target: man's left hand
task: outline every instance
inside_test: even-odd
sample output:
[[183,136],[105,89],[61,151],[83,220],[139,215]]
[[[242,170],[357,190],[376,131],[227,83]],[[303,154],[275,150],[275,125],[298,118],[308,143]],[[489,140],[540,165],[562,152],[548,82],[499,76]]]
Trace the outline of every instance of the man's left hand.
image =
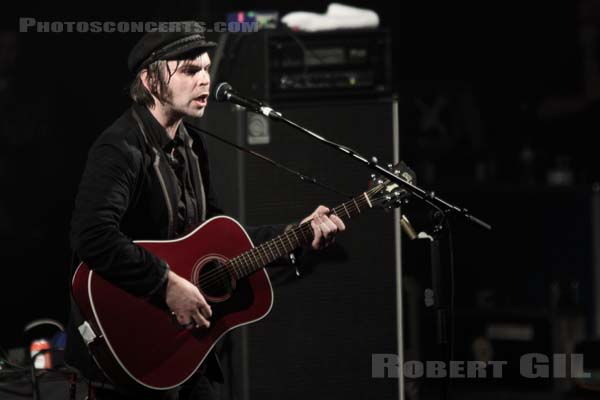
[[333,242],[336,234],[345,230],[345,226],[342,220],[335,215],[327,215],[331,211],[326,207],[321,205],[309,216],[302,220],[301,224],[310,221],[313,231],[314,238],[311,244],[312,248],[316,250],[326,247]]

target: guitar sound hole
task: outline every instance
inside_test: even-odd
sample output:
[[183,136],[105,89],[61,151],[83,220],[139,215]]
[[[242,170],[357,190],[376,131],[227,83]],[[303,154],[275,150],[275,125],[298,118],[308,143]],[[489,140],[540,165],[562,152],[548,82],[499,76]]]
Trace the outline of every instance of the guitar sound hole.
[[198,280],[199,287],[204,296],[209,298],[210,300],[215,301],[222,300],[229,297],[232,291],[231,278],[229,274],[223,265],[219,260],[211,260],[202,266]]

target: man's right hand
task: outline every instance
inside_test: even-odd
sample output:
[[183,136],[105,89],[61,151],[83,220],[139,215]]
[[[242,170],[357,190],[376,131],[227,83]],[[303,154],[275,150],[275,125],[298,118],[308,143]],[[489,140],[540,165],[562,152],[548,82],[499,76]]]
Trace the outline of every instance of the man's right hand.
[[208,319],[212,316],[212,310],[197,287],[187,280],[179,276],[173,272],[169,270],[166,292],[166,302],[169,308],[175,315],[179,324],[188,328],[210,327],[210,323]]

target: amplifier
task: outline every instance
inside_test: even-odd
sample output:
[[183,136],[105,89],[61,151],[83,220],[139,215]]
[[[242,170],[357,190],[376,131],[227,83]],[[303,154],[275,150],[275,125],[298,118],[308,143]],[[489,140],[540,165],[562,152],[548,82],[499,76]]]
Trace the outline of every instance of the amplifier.
[[389,31],[380,29],[327,31],[314,33],[296,32],[286,29],[275,29],[251,33],[229,34],[223,42],[222,63],[219,67],[218,80],[227,81],[238,91],[266,100],[320,98],[327,97],[347,97],[359,95],[378,96],[391,93],[392,82],[391,73],[391,43]]
[[[315,399],[399,399],[398,379],[372,379],[372,353],[398,353],[398,337],[396,277],[400,270],[396,244],[398,239],[394,216],[381,210],[373,210],[370,215],[348,222],[348,231],[336,238],[336,243],[321,254],[319,263],[306,260],[298,277],[292,267],[273,267],[268,270],[275,293],[273,309],[268,316],[232,337],[226,373],[233,399],[276,399],[292,400]],[[341,203],[344,197],[303,181],[258,159],[238,152],[209,137],[206,141],[211,157],[212,170],[220,175],[214,186],[221,207],[230,215],[250,226],[293,221],[311,211],[318,204],[332,205]],[[202,127],[236,143],[250,148],[324,182],[328,182],[343,193],[361,193],[368,185],[369,171],[343,154],[314,143],[285,124],[270,123],[258,124],[251,113],[227,103],[215,103],[198,123]],[[281,101],[276,107],[285,115],[317,132],[325,132],[329,139],[377,156],[384,160],[393,160],[398,134],[395,123],[397,103],[391,98],[378,98],[292,101]],[[377,132],[377,139],[368,136],[368,132]]]

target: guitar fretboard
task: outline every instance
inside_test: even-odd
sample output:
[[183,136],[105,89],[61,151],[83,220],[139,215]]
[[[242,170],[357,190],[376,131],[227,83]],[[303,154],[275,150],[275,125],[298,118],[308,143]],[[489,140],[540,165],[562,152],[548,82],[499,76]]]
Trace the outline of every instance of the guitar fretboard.
[[[229,266],[234,273],[236,279],[240,279],[249,275],[264,267],[279,258],[286,256],[294,250],[311,242],[314,238],[313,231],[310,221],[289,230],[278,236],[228,261]],[[371,201],[369,196],[380,188],[376,187],[332,209],[330,213],[336,215],[343,220],[347,221],[360,214],[364,211],[372,207]]]

